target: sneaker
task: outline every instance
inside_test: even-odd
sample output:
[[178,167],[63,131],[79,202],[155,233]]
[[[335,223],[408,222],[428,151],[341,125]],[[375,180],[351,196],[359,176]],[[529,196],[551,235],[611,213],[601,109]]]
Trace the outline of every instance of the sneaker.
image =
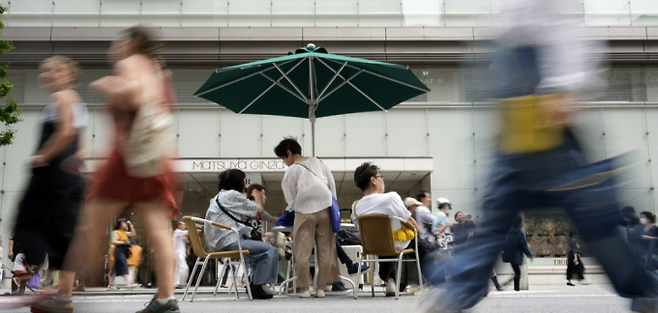
[[120,289],[112,285],[108,285],[108,287],[106,289],[107,291],[118,290]]
[[325,298],[325,294],[324,290],[320,289],[316,291],[316,293],[315,297],[318,298]]
[[571,286],[575,286],[571,281],[567,281],[566,285]]
[[311,295],[309,290],[308,290],[306,291],[305,291],[299,294],[299,298],[306,299],[312,298],[311,297]]
[[61,300],[57,298],[52,298],[42,302],[38,303],[32,305],[30,311],[33,313],[69,313],[73,312],[73,303],[71,300],[65,301],[67,300]]
[[264,291],[263,287],[260,285],[252,285],[250,286],[253,299],[272,299],[273,295],[268,293]]
[[392,278],[389,278],[386,284],[385,291],[385,295],[388,297],[395,296],[396,294],[396,284]]
[[411,284],[407,286],[406,287],[405,291],[411,293],[415,293],[420,291],[420,289],[419,285],[415,284]]
[[271,295],[276,295],[277,293],[273,285],[265,284],[261,285],[261,286],[264,292]]
[[331,291],[334,292],[341,292],[349,290],[344,286],[345,285],[341,282],[337,282],[332,285]]
[[[346,266],[349,275],[352,275],[357,273],[359,269],[359,264],[353,261],[352,262],[351,264]],[[368,270],[370,266],[366,266],[364,263],[362,266],[361,264],[361,271],[362,273]]]
[[169,299],[165,304],[160,304],[155,295],[145,306],[147,306],[142,310],[135,312],[138,313],[180,313],[179,307],[176,299]]

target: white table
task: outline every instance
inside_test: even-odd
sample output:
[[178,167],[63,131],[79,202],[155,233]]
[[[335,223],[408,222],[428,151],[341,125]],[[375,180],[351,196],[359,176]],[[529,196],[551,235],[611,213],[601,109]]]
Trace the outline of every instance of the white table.
[[[317,281],[319,269],[319,265],[317,255],[317,247],[315,241],[314,243],[315,254],[314,252],[315,274],[313,280],[313,289],[315,293],[318,290]],[[270,231],[275,232],[293,232],[293,226],[275,226],[270,229]],[[283,291],[288,284],[297,280],[297,276],[296,275],[281,283],[279,290],[279,296]],[[351,223],[341,223],[340,230],[356,230],[358,229],[356,225]],[[356,291],[356,287],[357,288],[354,282],[350,279],[339,275],[342,280],[349,282]],[[293,239],[293,258],[294,256],[294,237]]]

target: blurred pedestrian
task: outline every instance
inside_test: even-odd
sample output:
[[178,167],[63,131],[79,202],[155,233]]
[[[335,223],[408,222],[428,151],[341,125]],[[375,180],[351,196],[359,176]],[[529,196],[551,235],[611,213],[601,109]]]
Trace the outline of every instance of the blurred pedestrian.
[[497,84],[495,97],[499,100],[503,127],[497,141],[496,158],[490,171],[483,201],[483,218],[471,247],[456,257],[447,283],[440,283],[446,279],[439,271],[426,270],[429,281],[436,282],[421,305],[419,310],[427,312],[457,312],[471,307],[478,303],[487,287],[487,280],[498,257],[508,229],[520,211],[529,208],[560,207],[565,209],[591,253],[596,256],[620,296],[634,298],[632,309],[639,312],[653,312],[658,294],[658,280],[642,267],[616,229],[622,220],[615,190],[615,175],[604,175],[621,169],[615,159],[587,165],[586,158],[569,127],[573,110],[572,103],[579,97],[596,86],[600,70],[593,46],[599,42],[582,39],[579,27],[582,23],[582,15],[570,14],[573,7],[580,5],[580,1],[506,0],[501,3],[500,37],[498,41],[499,53],[489,66]]
[[123,277],[126,287],[131,288],[137,287],[137,285],[133,284],[133,281],[129,274],[128,259],[131,253],[130,250],[131,245],[130,238],[135,236],[135,231],[131,222],[124,219],[119,219],[115,224],[112,234],[111,243],[114,247],[113,254],[114,263],[112,272],[107,289],[110,290],[118,290],[114,285],[114,281],[117,275]]
[[656,246],[658,241],[658,227],[655,225],[656,221],[656,217],[653,213],[646,211],[640,213],[640,223],[644,225],[644,229],[642,237],[645,250],[645,265],[648,270],[653,271],[658,270],[658,250]]
[[421,238],[429,240],[435,243],[435,238],[432,232],[432,224],[434,220],[434,217],[431,212],[431,195],[429,191],[422,189],[417,192],[416,200],[421,203],[416,209],[416,213],[415,218],[422,231]]
[[519,216],[517,216],[511,230],[508,234],[508,239],[510,243],[512,259],[509,262],[514,272],[514,276],[512,279],[514,283],[514,290],[518,292],[520,289],[520,285],[521,271],[520,267],[523,263],[523,256],[525,255],[532,260],[535,258],[529,249],[525,235],[522,229],[523,227],[523,219]]
[[576,278],[580,281],[584,280],[584,266],[582,262],[580,252],[580,248],[579,244],[577,240],[577,232],[573,229],[569,234],[569,250],[567,256],[567,269],[566,273],[567,281],[567,285],[571,286],[575,286],[571,280],[574,275],[576,275]]
[[186,224],[182,221],[178,221],[176,228],[173,232],[174,256],[176,262],[176,266],[174,278],[174,283],[177,288],[179,287],[182,288],[187,285],[187,280],[189,273],[189,267],[187,263],[187,246],[189,235]]
[[294,253],[296,263],[297,283],[301,298],[310,298],[309,283],[311,279],[310,274],[310,260],[312,251],[315,243],[319,269],[317,283],[316,298],[323,298],[325,294],[323,287],[339,280],[336,244],[330,216],[330,208],[332,204],[332,197],[336,198],[336,186],[332,173],[321,160],[315,157],[308,157],[302,156],[302,148],[296,140],[291,138],[286,138],[275,147],[274,152],[288,167],[282,181],[282,187],[286,201],[295,212],[294,227]]
[[176,184],[169,161],[172,154],[170,150],[175,138],[167,125],[172,125],[169,110],[176,101],[169,74],[153,57],[158,47],[147,30],[137,27],[131,27],[121,32],[121,37],[112,43],[108,54],[113,67],[113,73],[92,83],[90,87],[109,98],[108,105],[114,120],[115,135],[107,161],[97,173],[89,192],[83,223],[76,234],[75,249],[81,249],[76,256],[87,255],[89,266],[97,266],[102,245],[87,239],[101,238],[106,225],[113,217],[130,208],[136,212],[155,252],[158,291],[141,313],[167,312],[172,313],[180,312],[174,294],[174,270],[173,245],[169,221],[178,218],[178,206],[175,198]]
[[640,224],[640,219],[637,215],[635,209],[631,206],[625,206],[622,210],[622,214],[624,218],[623,222],[621,224],[626,230],[626,235],[628,244],[632,251],[634,256],[643,262],[645,258],[646,252],[643,243],[642,235],[644,231],[644,225]]
[[50,102],[44,107],[41,117],[41,133],[36,152],[29,160],[32,174],[19,208],[13,239],[22,249],[22,262],[17,262],[29,275],[38,273],[47,259],[50,269],[59,269],[61,281],[55,298],[33,306],[33,310],[38,308],[49,307],[72,309],[71,298],[69,294],[72,290],[75,278],[75,271],[64,260],[75,229],[83,193],[83,182],[79,169],[84,152],[82,148],[81,131],[87,124],[87,110],[76,88],[80,72],[78,64],[68,57],[55,56],[41,62],[39,69],[39,80],[42,88],[50,92]]

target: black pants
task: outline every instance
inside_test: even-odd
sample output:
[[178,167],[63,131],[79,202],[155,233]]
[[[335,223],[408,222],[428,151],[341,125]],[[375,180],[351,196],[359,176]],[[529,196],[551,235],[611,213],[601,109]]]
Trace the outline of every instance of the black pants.
[[62,171],[57,164],[32,169],[32,176],[19,208],[15,229],[14,241],[20,245],[30,265],[41,265],[48,254],[49,266],[56,269],[73,270],[73,268],[62,268],[65,255],[73,236],[81,203],[83,198],[83,184],[81,176]]
[[513,281],[514,279],[514,290],[516,291],[520,291],[520,280],[521,274],[520,265],[511,263],[512,268],[514,272],[514,276]]
[[577,266],[574,262],[574,256],[573,252],[569,252],[567,258],[568,263],[567,264],[567,273],[566,271],[567,280],[571,280],[575,273],[576,278],[579,280],[583,280],[584,278],[584,267],[580,258],[580,256],[577,256],[578,260],[578,264]]
[[338,257],[342,264],[350,264],[352,261],[350,257],[345,252],[337,238],[336,239],[336,243],[337,253]]

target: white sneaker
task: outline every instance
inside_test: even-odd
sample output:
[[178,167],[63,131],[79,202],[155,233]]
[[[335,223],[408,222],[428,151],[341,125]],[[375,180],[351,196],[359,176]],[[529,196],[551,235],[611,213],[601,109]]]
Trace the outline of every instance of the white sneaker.
[[316,294],[316,298],[325,298],[325,294],[324,290],[320,289],[318,290],[317,290]]
[[385,294],[387,297],[394,296],[395,296],[396,292],[396,285],[395,281],[391,278],[389,278],[386,284]]
[[312,298],[311,297],[311,295],[309,290],[308,290],[306,291],[305,291],[299,294],[299,298],[306,299]]
[[418,284],[411,284],[406,287],[406,292],[413,293],[419,292],[420,290],[420,288]]
[[268,284],[264,284],[260,286],[263,288],[263,289],[265,293],[272,295],[276,295],[277,293],[273,286],[272,286]]

